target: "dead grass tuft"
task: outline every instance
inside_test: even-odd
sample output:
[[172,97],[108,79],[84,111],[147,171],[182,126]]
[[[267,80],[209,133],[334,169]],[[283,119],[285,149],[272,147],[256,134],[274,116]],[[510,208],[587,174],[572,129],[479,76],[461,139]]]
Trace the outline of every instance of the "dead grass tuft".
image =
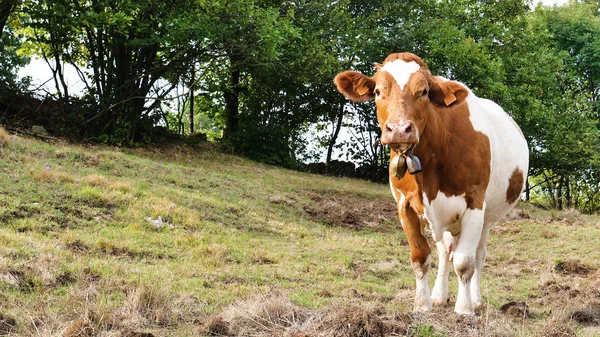
[[98,174],[91,174],[82,178],[83,181],[92,186],[106,186],[109,184],[109,180],[102,175]]
[[61,337],[89,337],[96,336],[96,332],[93,326],[89,321],[81,319],[77,319],[69,324],[63,331],[61,334]]
[[386,332],[386,326],[378,316],[377,312],[360,307],[353,306],[334,311],[325,316],[323,320],[319,326],[319,330],[322,330],[326,336],[335,337],[371,337],[384,336]]
[[538,333],[537,336],[542,337],[576,337],[577,335],[576,333],[567,323],[554,320],[550,320],[548,323],[543,326]]
[[30,174],[33,179],[40,182],[55,183],[74,183],[75,179],[71,175],[61,172],[54,171],[49,168],[45,168],[41,170],[30,170]]
[[247,301],[243,301],[231,306],[224,311],[222,318],[226,321],[230,322],[230,332],[235,335],[252,336],[263,336],[267,334],[272,334],[277,331],[293,329],[300,326],[306,321],[308,314],[306,310],[300,307],[283,296],[277,293],[270,293]]
[[554,232],[552,232],[545,230],[544,229],[541,233],[541,235],[543,238],[550,239],[554,238],[558,235]]
[[139,321],[142,325],[155,324],[162,326],[168,326],[173,324],[178,320],[171,305],[174,302],[171,296],[163,292],[157,287],[141,286],[130,292],[127,298],[125,308],[125,314],[134,321]]
[[4,128],[0,127],[0,148],[6,146],[11,140],[11,138],[7,131]]
[[4,271],[0,272],[0,282],[7,284],[14,287],[20,291],[24,293],[28,293],[32,292],[35,286],[34,277],[28,269],[24,272],[20,270],[11,269]]

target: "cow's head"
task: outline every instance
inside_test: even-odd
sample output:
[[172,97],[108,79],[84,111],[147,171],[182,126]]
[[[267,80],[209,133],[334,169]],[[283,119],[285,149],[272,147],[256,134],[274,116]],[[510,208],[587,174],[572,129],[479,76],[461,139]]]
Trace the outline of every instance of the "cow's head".
[[468,90],[459,83],[445,80],[435,77],[430,74],[426,64],[416,55],[409,53],[390,54],[383,63],[375,65],[377,70],[373,78],[354,71],[346,71],[337,75],[334,81],[339,91],[353,101],[362,101],[374,99],[377,107],[377,116],[381,131],[381,143],[399,151],[404,151],[414,145],[418,144],[421,136],[427,127],[431,114],[435,113],[434,107],[445,107],[457,104],[465,100]]

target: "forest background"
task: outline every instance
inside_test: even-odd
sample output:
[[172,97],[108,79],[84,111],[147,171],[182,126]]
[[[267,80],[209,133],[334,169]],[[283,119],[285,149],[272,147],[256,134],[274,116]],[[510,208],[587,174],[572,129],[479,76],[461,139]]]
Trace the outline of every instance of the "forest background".
[[[495,100],[517,121],[529,142],[531,167],[525,198],[544,207],[576,208],[589,214],[600,211],[600,1],[573,1],[561,6],[546,7],[521,0],[419,0],[415,1],[369,0],[228,1],[181,0],[155,1],[147,0],[1,0],[0,5],[0,123],[9,128],[28,130],[34,125],[43,126],[52,136],[131,147],[177,139],[206,139],[219,145],[220,149],[274,165],[301,170],[319,169],[318,165],[305,164],[323,159],[325,174],[340,174],[336,167],[345,163],[334,160],[334,149],[352,168],[344,174],[375,180],[385,180],[389,150],[374,143],[379,131],[373,103],[352,104],[337,92],[331,80],[341,70],[354,69],[371,75],[374,62],[381,62],[390,52],[409,51],[421,56],[434,74],[464,82],[479,96]],[[31,77],[19,78],[16,74],[34,58],[43,59],[52,71],[51,90],[31,86]],[[74,94],[65,76],[65,67],[74,67],[84,88]],[[346,137],[339,137],[342,129],[348,130]]]

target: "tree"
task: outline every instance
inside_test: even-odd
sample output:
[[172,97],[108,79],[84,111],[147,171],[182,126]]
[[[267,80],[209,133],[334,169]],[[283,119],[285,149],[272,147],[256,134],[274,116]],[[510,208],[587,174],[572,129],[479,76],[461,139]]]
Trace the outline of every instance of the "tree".
[[171,76],[178,77],[183,67],[200,52],[199,48],[190,48],[188,40],[199,40],[195,35],[203,33],[201,17],[193,16],[195,1],[179,0],[160,2],[144,0],[111,1],[107,0],[81,1],[56,0],[52,1],[27,1],[24,10],[29,16],[27,24],[31,51],[52,61],[57,80],[57,93],[69,100],[68,88],[62,79],[61,63],[66,62],[78,68],[82,79],[86,83],[88,99],[95,103],[95,114],[85,121],[82,136],[103,137],[118,142],[132,142],[143,139],[145,133],[150,132],[160,116],[154,113],[158,106],[177,81],[170,82],[163,90],[158,86],[159,80]]
[[20,3],[20,0],[2,0],[0,4],[0,85],[3,90],[7,89],[24,88],[28,85],[27,80],[18,84],[16,70],[29,62],[29,58],[19,55],[17,51],[21,43],[20,39],[14,34],[15,26],[10,23],[10,18],[15,15],[15,10]]
[[541,195],[550,198],[551,205],[560,209],[567,207],[575,207],[588,212],[596,212],[600,207],[598,191],[600,187],[600,118],[598,102],[600,91],[600,20],[598,16],[598,3],[585,2],[549,9],[538,8],[535,12],[535,16],[546,33],[545,40],[538,39],[536,43],[544,42],[555,54],[560,56],[562,66],[555,73],[555,85],[545,103],[550,109],[548,113],[539,115],[535,123],[546,122],[535,132],[541,141],[535,144],[535,148],[539,150],[537,157],[539,164],[534,172],[539,186],[543,187]]

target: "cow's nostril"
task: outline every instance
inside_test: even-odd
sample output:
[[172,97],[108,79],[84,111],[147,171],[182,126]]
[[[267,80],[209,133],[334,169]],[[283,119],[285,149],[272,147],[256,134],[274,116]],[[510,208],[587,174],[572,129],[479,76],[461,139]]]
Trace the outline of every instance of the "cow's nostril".
[[395,129],[391,127],[390,124],[386,124],[386,131],[389,132],[393,132],[394,130]]
[[410,134],[412,131],[412,124],[410,124],[407,126],[406,127],[404,132],[407,134]]

